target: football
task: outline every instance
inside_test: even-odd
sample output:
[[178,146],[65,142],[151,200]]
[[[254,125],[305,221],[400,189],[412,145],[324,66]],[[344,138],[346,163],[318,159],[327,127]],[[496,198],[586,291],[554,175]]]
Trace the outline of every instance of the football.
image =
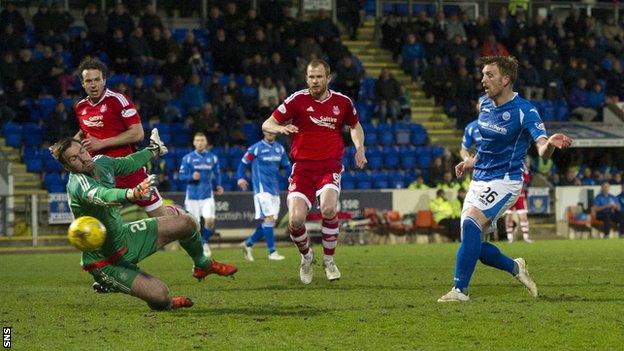
[[80,251],[94,251],[102,246],[106,237],[106,227],[97,219],[90,216],[83,216],[74,220],[69,226],[67,236],[70,243]]

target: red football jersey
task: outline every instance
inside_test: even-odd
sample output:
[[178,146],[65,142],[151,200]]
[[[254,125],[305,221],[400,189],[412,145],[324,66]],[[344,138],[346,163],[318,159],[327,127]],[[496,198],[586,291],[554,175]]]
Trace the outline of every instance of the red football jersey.
[[359,121],[357,112],[350,98],[340,93],[330,90],[327,98],[322,101],[314,100],[308,90],[304,89],[294,93],[290,96],[277,108],[273,111],[272,115],[280,124],[292,119],[292,124],[298,127],[299,132],[292,134],[291,155],[294,161],[309,160],[324,160],[329,159],[342,160],[344,149],[344,145],[341,131],[344,124],[355,126]]
[[[124,132],[132,125],[137,123],[141,123],[140,117],[133,103],[129,98],[122,94],[106,89],[101,100],[94,104],[87,98],[80,101],[75,105],[74,109],[79,122],[79,127],[85,135],[89,135],[99,139],[104,139],[114,137]],[[96,151],[94,156],[99,154],[103,154],[112,157],[126,156],[135,151],[135,145],[124,145],[120,146]]]

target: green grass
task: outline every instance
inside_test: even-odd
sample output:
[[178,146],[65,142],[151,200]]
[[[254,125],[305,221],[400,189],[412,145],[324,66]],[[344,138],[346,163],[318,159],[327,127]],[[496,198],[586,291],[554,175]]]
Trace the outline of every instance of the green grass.
[[80,349],[150,350],[177,349],[223,350],[227,349],[392,350],[575,350],[623,349],[624,341],[624,240],[544,241],[530,245],[519,243],[497,245],[509,255],[525,257],[540,290],[541,297],[533,300],[518,282],[506,273],[478,264],[471,286],[469,303],[440,304],[435,301],[451,287],[457,244],[338,247],[337,262],[344,276],[339,282],[329,283],[317,263],[313,284],[304,287],[298,280],[298,255],[291,247],[279,250],[288,258],[280,262],[267,262],[264,247],[255,248],[257,262],[244,262],[238,249],[214,250],[215,258],[240,265],[235,280],[213,276],[200,283],[190,277],[191,261],[181,252],[159,252],[142,263],[142,268],[165,281],[174,293],[191,296],[196,303],[193,308],[169,312],[152,312],[141,300],[122,294],[97,295],[91,289],[90,276],[78,268],[79,254],[2,255],[0,259],[0,322],[13,328],[13,348],[25,350]]

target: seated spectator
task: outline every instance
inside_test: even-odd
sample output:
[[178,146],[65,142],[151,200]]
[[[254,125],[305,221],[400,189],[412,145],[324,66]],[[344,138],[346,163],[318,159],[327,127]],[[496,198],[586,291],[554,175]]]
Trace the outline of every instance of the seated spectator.
[[191,115],[190,124],[191,134],[193,135],[198,132],[203,132],[214,145],[220,146],[224,145],[227,138],[225,129],[221,128],[218,116],[215,112],[212,104],[208,102],[204,104],[199,112]]
[[619,53],[622,49],[622,44],[624,41],[624,32],[619,24],[615,20],[614,15],[608,15],[606,22],[602,27],[602,34],[606,42],[607,49],[615,53]]
[[433,187],[436,187],[439,183],[443,182],[444,178],[443,176],[445,171],[445,167],[443,161],[441,157],[434,158],[429,166],[429,180],[428,184]]
[[90,40],[93,44],[94,48],[99,51],[105,49],[105,45],[107,29],[107,20],[106,15],[99,10],[96,4],[92,3],[87,6],[83,20],[87,29],[88,36]]
[[219,113],[219,123],[224,130],[227,138],[225,141],[227,145],[238,144],[244,144],[245,140],[242,131],[242,126],[244,122],[244,110],[233,100],[232,96],[228,94],[224,94],[223,99]]
[[618,224],[620,236],[622,236],[624,227],[622,223],[622,217],[620,203],[617,197],[609,193],[610,185],[607,181],[601,184],[601,192],[593,199],[593,206],[596,213],[596,219],[603,221],[602,234],[602,238],[609,238],[610,230],[613,224]]
[[617,58],[612,61],[612,69],[607,78],[606,100],[610,103],[616,103],[620,101],[624,96],[624,71],[620,62]]
[[53,112],[49,116],[46,122],[47,127],[44,130],[45,141],[46,141],[52,144],[64,137],[73,136],[78,128],[77,120],[73,114],[73,109],[68,111],[62,101],[58,101]]
[[396,60],[401,50],[402,44],[402,39],[403,31],[398,19],[395,14],[389,14],[386,18],[384,22],[381,27],[382,36],[381,41],[381,47],[392,52],[393,60]]
[[240,89],[240,102],[243,109],[247,117],[256,118],[255,114],[258,107],[258,88],[255,83],[251,75],[246,75],[245,80],[243,85]]
[[281,55],[279,52],[276,51],[271,54],[271,58],[269,67],[270,71],[269,73],[271,77],[274,82],[283,82],[285,85],[289,82],[291,74],[291,70],[286,63],[283,62]]
[[454,217],[453,205],[446,199],[445,191],[439,188],[436,193],[436,198],[430,201],[429,208],[432,211],[435,222],[444,227],[444,231],[442,234],[453,241],[459,240],[460,234],[460,222],[459,217]]
[[128,53],[133,64],[133,71],[139,74],[151,74],[157,69],[157,62],[154,58],[148,42],[144,36],[144,32],[142,27],[136,27],[132,34],[128,40]]
[[185,108],[189,113],[196,113],[206,102],[206,96],[204,91],[200,84],[200,77],[196,74],[192,74],[184,88],[180,97]]
[[437,187],[443,190],[457,190],[461,188],[461,184],[458,181],[457,182],[453,176],[452,172],[450,170],[446,170],[443,175],[443,178],[442,182],[438,183]]
[[375,83],[375,95],[378,103],[379,113],[379,121],[384,124],[389,114],[392,122],[396,122],[400,109],[399,100],[401,96],[401,85],[392,75],[387,68],[383,68],[378,79]]
[[596,110],[597,111],[601,111],[605,103],[605,93],[602,88],[602,85],[598,82],[594,83],[591,91],[589,91],[587,99],[588,103],[588,107]]
[[[155,105],[154,106],[156,114],[160,116],[166,116],[165,110],[168,102],[174,98],[169,88],[163,85],[163,80],[161,76],[156,76],[154,79],[153,85],[150,89],[154,97],[155,101]],[[167,124],[173,122],[173,118],[166,118],[165,121]]]
[[12,88],[8,89],[7,96],[7,104],[12,110],[15,114],[13,121],[20,123],[29,122],[30,118],[30,112],[27,107],[27,100],[33,97],[29,91],[27,90],[26,85],[23,79],[19,78],[15,82]]
[[453,208],[453,217],[456,218],[460,218],[462,212],[463,206],[467,192],[465,188],[461,188],[457,190],[457,194],[456,198],[450,201]]
[[560,181],[559,185],[564,186],[578,186],[582,185],[582,183],[580,179],[576,176],[576,172],[572,168],[568,168],[565,175]]
[[571,88],[568,94],[568,104],[570,108],[572,113],[581,116],[581,120],[587,122],[591,121],[598,115],[597,111],[593,109],[589,106],[587,84],[587,80],[583,78],[578,78],[576,86]]
[[543,66],[539,73],[541,77],[541,88],[545,94],[546,100],[557,100],[561,98],[559,86],[561,81],[560,74],[553,69],[553,62],[549,59],[544,59]]
[[259,54],[255,54],[251,61],[245,69],[245,73],[252,76],[255,79],[262,79],[268,76],[270,72],[269,65],[266,64],[264,58]]
[[113,11],[108,15],[108,29],[109,33],[113,33],[117,30],[121,30],[122,34],[126,38],[130,35],[133,30],[135,25],[132,17],[128,11],[126,5],[121,2],[117,2],[115,6]]
[[145,32],[151,34],[153,29],[154,28],[158,28],[162,30],[163,26],[162,27],[162,22],[159,16],[156,12],[156,9],[153,3],[149,2],[145,7],[143,14],[140,19],[139,26],[143,28]]
[[273,81],[270,77],[265,77],[262,82],[258,89],[258,106],[262,108],[263,107],[269,107],[269,99],[272,97],[278,100],[278,90]]
[[452,86],[450,72],[448,68],[443,62],[441,56],[436,55],[433,60],[424,71],[423,76],[424,84],[423,89],[427,98],[433,96],[435,100],[435,104],[438,106],[442,104],[449,95],[449,92]]
[[425,190],[430,188],[425,182],[423,177],[422,175],[418,175],[414,181],[408,185],[408,189],[421,189]]
[[596,185],[596,183],[594,179],[593,178],[592,169],[589,167],[585,167],[583,170],[582,176],[580,177],[582,186],[583,185]]
[[487,40],[484,44],[482,50],[482,56],[509,56],[509,53],[504,45],[496,41],[496,37],[492,34],[490,34]]
[[449,20],[446,24],[446,36],[447,42],[459,35],[462,40],[466,40],[467,38],[466,32],[463,23],[459,19],[458,13],[452,13],[449,18]]
[[111,70],[118,74],[129,73],[128,44],[124,36],[122,29],[118,28],[113,31],[112,36],[112,40],[109,41],[107,45],[107,50],[106,50],[110,60],[110,66]]
[[407,40],[401,51],[401,66],[405,72],[410,74],[413,82],[419,80],[420,75],[422,70],[425,65],[425,58],[424,51],[423,47],[421,43],[417,41],[417,37],[413,34],[409,34],[407,37]]
[[360,81],[362,77],[358,69],[353,63],[352,56],[348,55],[344,56],[336,68],[336,76],[335,81],[337,90],[348,96],[353,100],[357,100],[360,88]]
[[519,68],[518,77],[518,84],[522,87],[523,91],[523,98],[530,100],[543,100],[544,90],[541,86],[541,78],[537,69],[530,63],[528,59],[523,59],[521,64]]

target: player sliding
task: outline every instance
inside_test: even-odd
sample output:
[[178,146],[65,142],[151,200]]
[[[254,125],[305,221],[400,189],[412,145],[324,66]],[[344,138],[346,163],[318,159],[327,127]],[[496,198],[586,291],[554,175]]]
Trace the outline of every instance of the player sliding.
[[306,216],[319,196],[322,219],[322,242],[324,254],[323,261],[326,277],[331,281],[340,279],[341,275],[334,261],[334,254],[337,243],[338,231],[337,207],[340,190],[340,179],[344,168],[341,162],[345,150],[341,134],[342,126],[349,125],[351,137],[356,149],[355,160],[357,168],[363,168],[366,164],[364,145],[364,134],[352,102],[347,96],[328,89],[330,74],[330,66],[323,60],[312,60],[307,67],[307,82],[308,88],[294,93],[281,104],[263,124],[263,131],[278,134],[292,135],[291,155],[294,162],[291,173],[287,199],[289,214],[288,232],[301,253],[300,278],[303,284],[310,284],[313,277],[314,254],[310,248],[305,226]]
[[199,280],[212,273],[225,276],[232,275],[237,271],[236,267],[208,260],[203,251],[198,224],[190,214],[181,212],[175,206],[167,209],[175,215],[145,219],[129,223],[123,223],[120,214],[120,206],[125,203],[149,199],[155,190],[155,176],[150,176],[132,189],[115,189],[115,176],[131,174],[145,165],[153,158],[164,154],[168,151],[158,136],[158,132],[155,128],[151,133],[150,145],[145,149],[120,158],[114,158],[102,155],[92,158],[78,139],[64,138],[51,147],[54,156],[70,173],[67,188],[70,206],[74,217],[89,216],[97,218],[107,229],[106,240],[100,249],[82,252],[81,260],[82,268],[90,273],[96,281],[95,287],[101,292],[121,292],[135,296],[143,300],[154,310],[166,310],[184,307],[191,307],[193,303],[190,299],[182,296],[170,297],[168,286],[160,280],[140,270],[137,264],[169,243],[178,240],[194,262],[193,276]]
[[485,264],[508,272],[518,279],[529,291],[532,296],[537,297],[538,293],[537,288],[530,276],[524,259],[520,258],[513,260],[500,252],[496,246],[482,240],[482,229],[498,219],[516,200],[522,188],[523,161],[531,140],[535,141],[539,155],[545,158],[551,156],[555,148],[564,149],[571,145],[572,139],[563,134],[557,134],[547,137],[544,125],[535,107],[512,90],[513,84],[517,76],[518,61],[512,57],[493,56],[481,58],[483,65],[483,75],[482,82],[486,95],[479,107],[478,128],[482,138],[476,155],[468,158],[457,165],[455,170],[458,177],[474,169],[473,178],[462,211],[462,242],[457,254],[454,283],[454,287],[446,294],[437,300],[438,302],[461,301],[469,301],[468,286],[478,259]]

